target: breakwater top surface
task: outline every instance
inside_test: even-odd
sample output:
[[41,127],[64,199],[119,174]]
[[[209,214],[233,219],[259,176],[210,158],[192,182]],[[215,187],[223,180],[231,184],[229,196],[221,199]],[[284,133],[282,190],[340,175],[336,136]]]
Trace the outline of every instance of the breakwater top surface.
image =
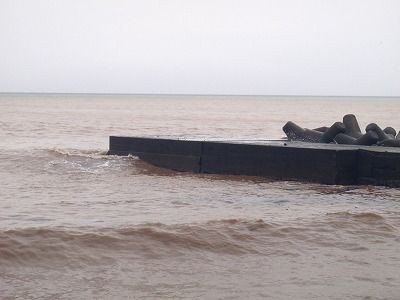
[[0,100],[0,175],[2,179],[0,193],[0,293],[4,298],[55,299],[99,298],[158,298],[259,299],[270,297],[274,299],[398,299],[400,287],[400,189],[366,186],[332,186],[284,181],[272,181],[263,178],[180,173],[151,166],[134,157],[106,156],[109,135],[128,135],[168,136],[174,138],[257,140],[283,137],[281,127],[288,119],[313,129],[320,124],[332,123],[345,113],[356,113],[361,126],[373,122],[400,128],[400,99],[356,98],[149,96],[113,96],[1,95]]

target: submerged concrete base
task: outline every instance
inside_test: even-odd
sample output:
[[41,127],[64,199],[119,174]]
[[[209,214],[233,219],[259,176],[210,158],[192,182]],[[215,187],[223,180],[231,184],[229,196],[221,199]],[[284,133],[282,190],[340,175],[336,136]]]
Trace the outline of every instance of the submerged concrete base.
[[308,143],[280,141],[211,141],[183,140],[136,137],[123,137],[111,136],[109,154],[116,155],[134,155],[154,165],[179,171],[220,174],[237,175],[262,176],[280,180],[296,180],[332,184],[353,185],[360,184],[383,185],[395,187],[400,187],[400,148],[362,146]]

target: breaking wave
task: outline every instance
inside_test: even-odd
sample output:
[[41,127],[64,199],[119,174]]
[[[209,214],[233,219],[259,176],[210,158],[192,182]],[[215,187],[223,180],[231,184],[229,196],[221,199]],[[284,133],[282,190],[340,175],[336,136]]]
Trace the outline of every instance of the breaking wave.
[[122,257],[145,259],[151,259],[205,252],[217,254],[232,255],[264,255],[297,256],[304,247],[328,247],[339,248],[349,251],[362,251],[368,249],[368,241],[374,242],[381,237],[389,238],[399,242],[397,235],[397,228],[389,224],[384,217],[374,213],[353,214],[344,212],[329,215],[323,220],[317,220],[310,223],[300,222],[295,226],[285,226],[260,220],[229,219],[190,224],[168,225],[158,223],[119,228],[87,229],[43,228],[29,228],[0,231],[0,265],[22,266],[31,264],[56,265],[62,264],[76,267],[81,265],[105,263],[113,261]]
[[[112,155],[107,155],[107,151],[102,150],[98,150],[68,149],[53,148],[47,150],[50,155],[68,157],[79,157],[83,158],[100,159],[114,159],[119,157],[120,156]],[[132,157],[134,156],[130,156],[128,157]]]
[[53,173],[72,173],[70,172],[91,173],[96,174],[106,172],[110,170],[125,168],[129,168],[130,164],[126,163],[134,161],[139,162],[138,158],[134,156],[125,156],[107,155],[107,151],[101,150],[63,149],[56,148],[45,150],[47,154],[45,160],[47,160],[47,164],[46,171]]

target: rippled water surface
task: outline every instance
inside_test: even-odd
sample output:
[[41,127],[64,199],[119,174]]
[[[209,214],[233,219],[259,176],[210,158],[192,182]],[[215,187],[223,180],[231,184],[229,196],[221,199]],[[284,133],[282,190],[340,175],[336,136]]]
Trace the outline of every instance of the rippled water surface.
[[400,129],[400,99],[354,98],[321,98],[177,96],[118,96],[2,95],[0,102],[0,299],[276,299],[400,299],[400,189],[369,186],[334,186],[269,180],[264,178],[180,173],[153,167],[134,157],[106,156],[109,135],[125,135],[239,139],[281,138],[281,126],[289,119],[307,128],[333,124],[346,113],[355,113],[363,127],[371,122]]

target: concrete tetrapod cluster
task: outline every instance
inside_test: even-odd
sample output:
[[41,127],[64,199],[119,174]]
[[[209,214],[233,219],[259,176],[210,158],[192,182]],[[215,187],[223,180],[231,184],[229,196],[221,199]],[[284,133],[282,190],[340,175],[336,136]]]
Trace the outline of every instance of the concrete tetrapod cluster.
[[353,114],[348,114],[343,117],[343,122],[336,122],[330,127],[322,127],[314,129],[303,128],[290,121],[283,126],[283,130],[290,141],[298,141],[320,143],[330,143],[354,145],[365,145],[367,146],[374,145],[390,147],[400,147],[400,130],[396,137],[396,130],[390,126],[382,130],[377,124],[373,123],[369,124],[366,128],[366,133],[361,132],[357,119]]

